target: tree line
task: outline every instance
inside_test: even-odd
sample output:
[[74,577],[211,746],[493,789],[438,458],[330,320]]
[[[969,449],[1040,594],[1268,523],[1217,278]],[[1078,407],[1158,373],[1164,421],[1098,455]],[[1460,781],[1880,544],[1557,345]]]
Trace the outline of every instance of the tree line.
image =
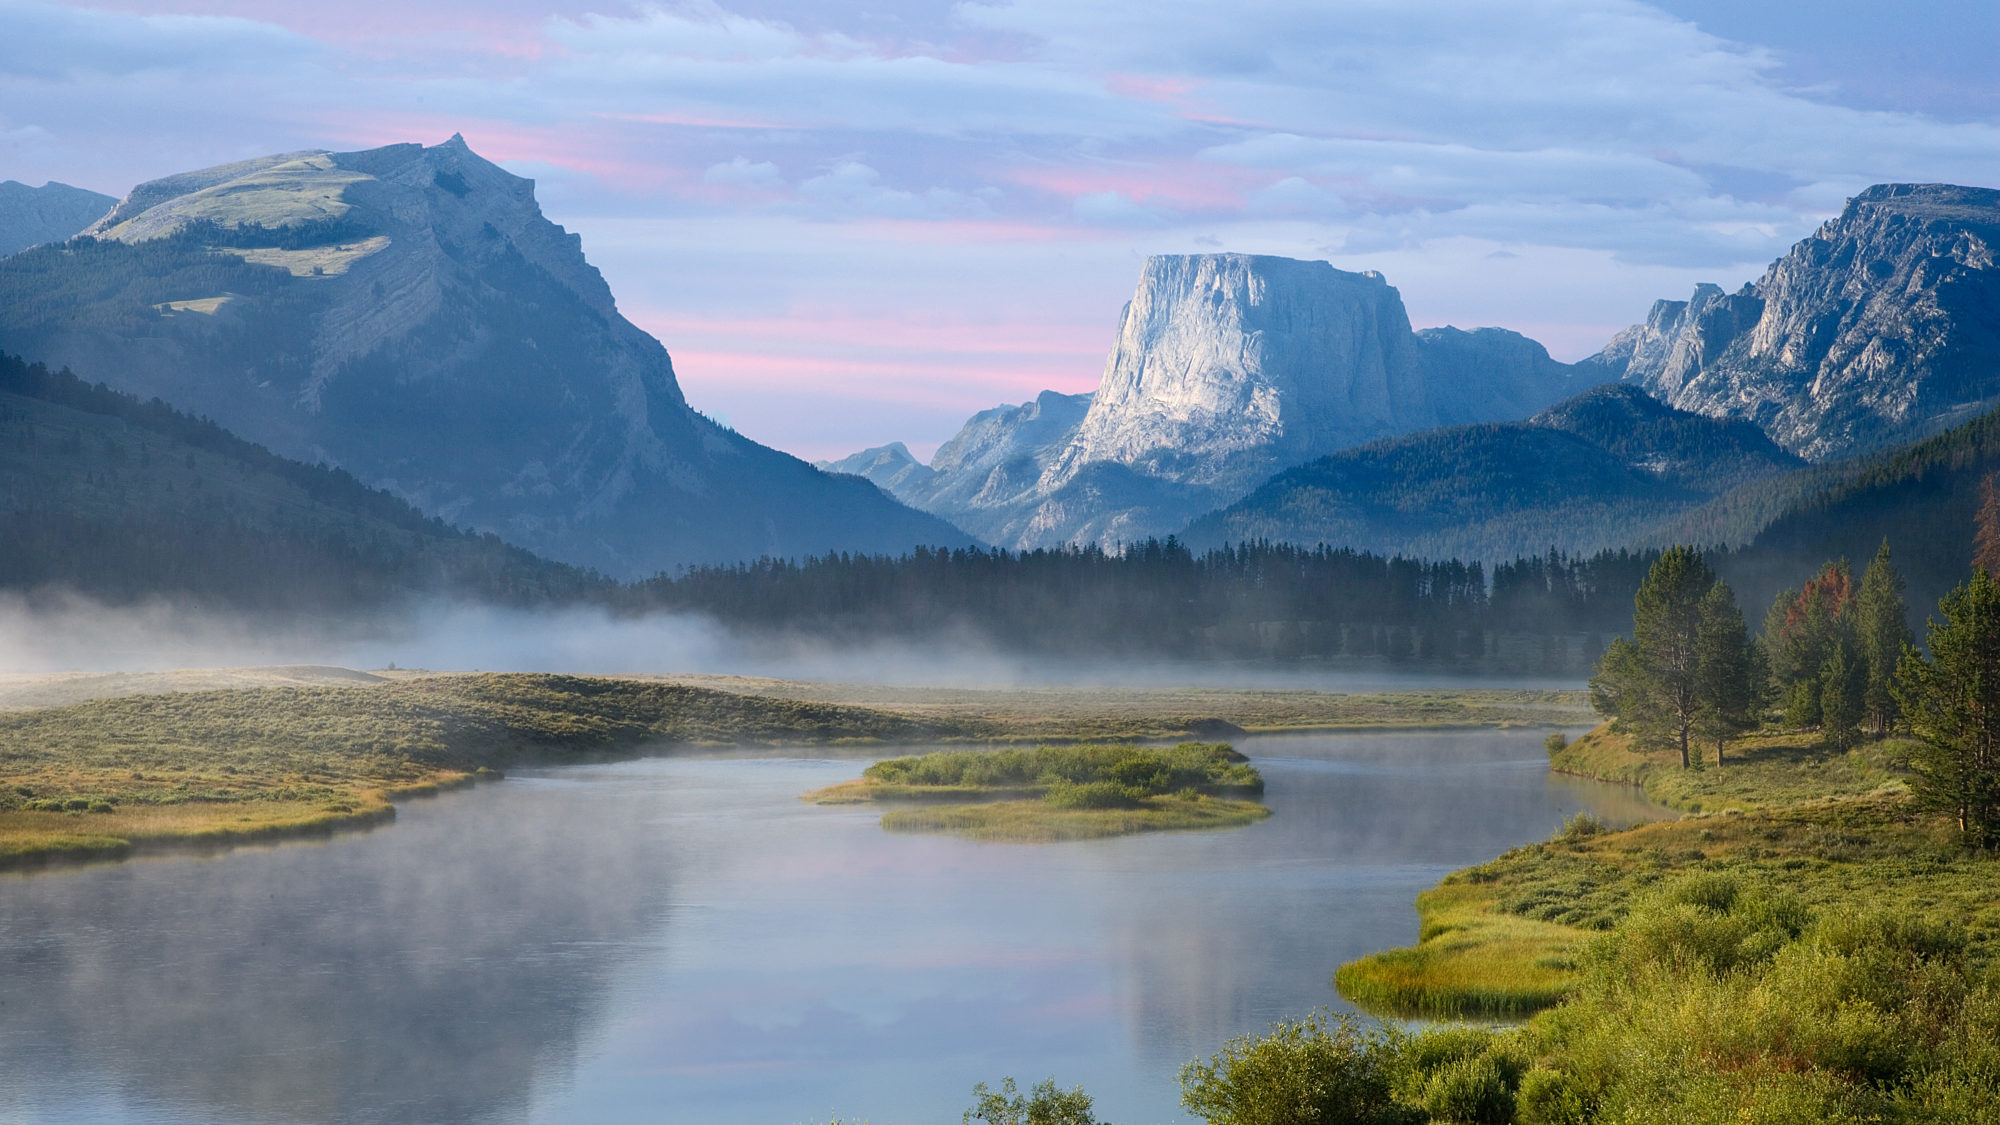
[[1910,755],[1911,789],[1920,806],[1950,815],[1964,838],[1979,848],[2000,846],[2000,585],[1990,567],[2000,563],[2000,501],[1993,502],[1993,530],[1982,527],[1981,542],[1995,545],[1992,559],[1983,556],[1967,581],[1941,598],[1921,650],[1907,626],[1903,581],[1885,540],[1856,586],[1846,560],[1830,561],[1800,587],[1780,593],[1766,614],[1762,632],[1753,642],[1731,590],[1692,547],[1674,547],[1654,561],[1634,595],[1631,636],[1611,642],[1590,682],[1592,705],[1644,749],[1677,751],[1682,769],[1697,766],[1696,746],[1711,744],[1720,767],[1728,740],[1775,720],[1790,729],[1816,729],[1834,749],[1847,750],[1865,735],[1907,729],[1916,741]]
[[1041,651],[1189,658],[1298,660],[1349,657],[1475,665],[1514,664],[1525,650],[1530,665],[1562,670],[1587,665],[1605,636],[1621,630],[1632,593],[1655,555],[1625,550],[1576,558],[1555,552],[1486,568],[1478,562],[1428,561],[1343,549],[1256,542],[1196,552],[1170,536],[1111,553],[1095,546],[1030,550],[921,548],[901,557],[836,554],[796,561],[775,559],[695,569],[638,583],[632,594],[638,607],[701,613],[734,628],[831,638],[930,637],[969,632],[1001,646]]

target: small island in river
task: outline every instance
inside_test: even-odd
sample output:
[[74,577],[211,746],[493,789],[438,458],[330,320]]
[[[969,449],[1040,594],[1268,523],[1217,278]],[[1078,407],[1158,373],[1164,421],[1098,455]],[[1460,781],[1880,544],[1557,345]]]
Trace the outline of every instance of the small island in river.
[[884,813],[881,826],[890,831],[947,833],[998,842],[1055,842],[1159,831],[1240,827],[1270,816],[1270,810],[1255,799],[1263,792],[1263,779],[1245,757],[1226,744],[1187,742],[1163,749],[1127,743],[1046,745],[1031,749],[942,752],[883,760],[868,767],[861,778],[807,793],[804,798],[817,804],[892,803],[903,806]]

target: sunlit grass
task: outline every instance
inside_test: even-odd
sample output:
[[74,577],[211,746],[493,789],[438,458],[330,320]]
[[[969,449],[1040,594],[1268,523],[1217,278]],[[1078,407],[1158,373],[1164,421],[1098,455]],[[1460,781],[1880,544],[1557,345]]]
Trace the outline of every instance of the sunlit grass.
[[1341,966],[1334,981],[1342,996],[1371,1013],[1421,1018],[1522,1017],[1559,1002],[1576,983],[1576,949],[1592,935],[1579,928],[1502,913],[1488,888],[1449,883],[1426,892],[1418,898],[1422,940],[1416,945],[1382,951]]

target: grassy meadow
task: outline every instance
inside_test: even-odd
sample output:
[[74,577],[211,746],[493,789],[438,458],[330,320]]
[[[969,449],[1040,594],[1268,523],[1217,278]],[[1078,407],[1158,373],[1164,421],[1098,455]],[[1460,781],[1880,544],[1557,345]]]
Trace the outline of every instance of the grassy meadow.
[[739,695],[677,685],[568,676],[490,674],[420,678],[359,686],[279,687],[104,698],[62,707],[0,713],[0,867],[123,856],[138,851],[228,843],[366,825],[394,816],[390,800],[470,783],[517,763],[585,760],[636,753],[658,746],[909,742],[963,734],[954,726],[858,708]]
[[1551,755],[1554,769],[1635,785],[1684,816],[1616,831],[1582,817],[1551,838],[1452,874],[1418,900],[1421,925],[1418,945],[1371,955],[1341,967],[1335,980],[1344,996],[1373,1013],[1426,1016],[1517,1017],[1552,1005],[1578,988],[1580,956],[1591,940],[1618,927],[1646,896],[1679,877],[1714,877],[1785,888],[1803,909],[1828,916],[1882,910],[1911,917],[1946,919],[1963,930],[1966,963],[1981,970],[2000,961],[2000,858],[1961,849],[1948,826],[1914,808],[1901,779],[1909,744],[1890,738],[1842,752],[1807,733],[1764,732],[1730,744],[1724,765],[1684,771],[1666,756],[1636,753],[1628,740],[1602,727]]

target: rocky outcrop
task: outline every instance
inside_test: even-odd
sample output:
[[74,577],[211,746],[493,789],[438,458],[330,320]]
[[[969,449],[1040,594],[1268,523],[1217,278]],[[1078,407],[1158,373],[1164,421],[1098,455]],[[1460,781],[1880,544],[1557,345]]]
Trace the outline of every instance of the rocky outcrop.
[[52,181],[37,189],[9,179],[0,183],[0,257],[41,244],[65,240],[83,231],[117,202],[112,197]]
[[1872,187],[1735,295],[1702,285],[1689,302],[1659,302],[1646,323],[1620,333],[1604,351],[1584,364],[1593,371],[1638,383],[1677,408],[1751,420],[1785,448],[1813,460],[1847,456],[1938,432],[2000,403],[2000,273],[1993,258],[2000,241],[2000,191],[1957,186],[1896,184]]
[[[353,153],[295,152],[143,184],[91,229],[96,239],[65,255],[34,251],[0,261],[0,347],[71,367],[90,378],[202,414],[285,455],[337,465],[450,521],[492,532],[550,557],[634,577],[677,565],[828,551],[887,552],[970,540],[947,523],[899,505],[867,482],[824,472],[716,425],[687,407],[665,348],[620,315],[608,286],[583,255],[579,238],[544,218],[531,183],[481,158],[456,137],[435,147],[406,144]],[[60,308],[24,296],[50,288],[98,295]]]
[[1235,254],[1151,257],[1124,314],[1098,389],[1092,397],[1044,395],[1034,403],[982,413],[932,461],[935,476],[897,495],[997,544],[1022,547],[1093,543],[1109,546],[1174,532],[1193,516],[1234,499],[1282,468],[1364,442],[1443,425],[1524,417],[1568,393],[1572,373],[1532,340],[1497,328],[1412,330],[1399,294],[1379,274],[1343,272],[1324,262]]

